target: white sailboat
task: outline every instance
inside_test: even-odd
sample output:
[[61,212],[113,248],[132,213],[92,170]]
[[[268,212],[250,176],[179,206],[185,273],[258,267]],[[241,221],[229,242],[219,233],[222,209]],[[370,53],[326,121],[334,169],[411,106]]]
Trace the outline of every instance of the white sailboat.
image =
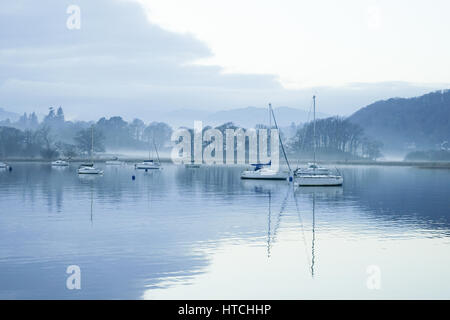
[[78,174],[90,174],[94,175],[103,174],[103,171],[97,168],[95,168],[93,160],[94,148],[94,144],[93,125],[91,128],[91,163],[85,163],[80,165],[78,169]]
[[146,170],[157,170],[162,169],[160,161],[159,156],[155,142],[153,141],[154,146],[157,156],[157,161],[155,161],[152,159],[150,159],[151,158],[150,153],[150,149],[149,151],[149,160],[146,160],[140,163],[136,163],[135,165],[135,169]]
[[242,172],[241,175],[241,179],[250,179],[273,180],[286,180],[288,176],[288,172],[277,170],[271,169],[271,162],[270,162],[266,164],[252,164],[253,167],[254,165],[254,170],[247,170]]
[[[276,170],[271,167],[271,161],[266,164],[257,163],[259,164],[251,164],[255,168],[252,170],[246,170],[241,173],[241,179],[250,179],[273,180],[286,180],[289,175],[289,171],[284,171],[280,169]],[[277,128],[276,121],[271,105],[271,104],[269,104],[269,131],[272,127],[271,122],[272,115]],[[284,148],[280,139],[281,144],[284,152]]]
[[315,123],[315,118],[316,100],[314,95],[313,98],[314,109],[313,132],[313,144],[314,162],[309,164],[307,168],[297,168],[294,172],[294,185],[299,186],[341,186],[343,183],[343,176],[336,170],[334,171],[330,169],[323,167],[319,167],[316,162],[316,146]]

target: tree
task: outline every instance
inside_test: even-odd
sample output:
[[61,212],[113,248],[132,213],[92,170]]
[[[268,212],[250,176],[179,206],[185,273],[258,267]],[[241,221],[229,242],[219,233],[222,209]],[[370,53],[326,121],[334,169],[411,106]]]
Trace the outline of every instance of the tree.
[[37,132],[28,129],[24,131],[24,155],[27,156],[33,157],[40,154],[42,147],[41,143],[40,142],[39,136]]
[[63,110],[60,106],[57,110],[56,117],[55,115],[55,120],[60,123],[64,123],[65,122],[65,118]]
[[153,122],[150,124],[145,128],[144,135],[145,140],[149,143],[153,143],[154,142],[159,149],[161,148],[169,141],[172,134],[172,128],[168,125],[166,123],[160,122]]
[[46,115],[43,121],[44,124],[49,125],[52,123],[55,118],[55,112],[53,107],[50,107],[49,110],[49,112],[47,116]]
[[55,158],[59,156],[59,153],[54,146],[53,141],[53,137],[51,137],[50,132],[50,127],[46,125],[43,126],[43,127],[39,129],[36,133],[37,134],[37,138],[41,141],[42,148],[41,152],[41,156],[45,159],[51,159]]
[[314,122],[307,123],[302,127],[298,129],[296,134],[291,140],[289,144],[289,149],[294,152],[301,152],[306,151],[310,153],[314,148],[319,152],[337,155],[339,154],[343,155],[345,154],[357,157],[361,156],[372,159],[378,159],[381,155],[380,149],[382,144],[369,138],[364,135],[364,130],[360,126],[341,117],[331,117],[329,118],[316,120],[315,127],[315,140],[314,137]]
[[30,129],[34,129],[38,127],[39,124],[37,116],[34,111],[29,117],[29,127]]
[[145,128],[146,128],[145,124],[142,120],[138,119],[134,119],[130,126],[132,137],[134,139],[138,141],[142,141],[143,136]]
[[[88,128],[83,130],[78,131],[74,139],[77,147],[81,152],[86,154],[91,155],[92,143],[92,128]],[[104,142],[105,138],[102,132],[94,127],[93,129],[94,143],[94,152],[105,152]]]
[[23,152],[23,142],[24,138],[23,133],[19,130],[15,128],[9,127],[0,127],[0,155],[2,158],[10,156],[19,155]]
[[66,157],[68,158],[72,158],[77,156],[78,155],[77,148],[75,145],[61,142],[57,142],[56,145],[57,150]]
[[111,147],[125,147],[130,146],[131,143],[130,130],[126,121],[125,121],[120,117],[116,116],[109,119],[107,119],[104,117],[100,119],[97,123],[96,127],[97,131],[101,131],[105,137],[105,144]]
[[372,160],[376,160],[381,157],[382,157],[381,151],[380,150],[383,145],[384,144],[378,141],[365,140],[363,146],[363,156]]

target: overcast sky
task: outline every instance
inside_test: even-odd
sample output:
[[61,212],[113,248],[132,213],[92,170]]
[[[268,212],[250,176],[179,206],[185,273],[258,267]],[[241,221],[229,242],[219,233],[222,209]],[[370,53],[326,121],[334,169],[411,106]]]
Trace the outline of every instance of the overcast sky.
[[[320,109],[322,113],[347,115],[376,100],[399,96],[412,96],[450,87],[450,43],[448,39],[450,2],[445,0],[416,1],[332,0],[301,1],[297,0],[229,0],[225,1],[203,0],[15,0],[1,2],[0,11],[0,107],[14,112],[37,111],[42,114],[51,106],[63,106],[68,116],[75,119],[95,119],[101,116],[121,115],[128,119],[139,117],[147,121],[155,119],[160,113],[179,109],[218,110],[251,106],[265,106],[269,101],[274,105],[308,109],[312,94],[317,94]],[[80,7],[80,29],[69,29],[66,22],[73,14],[66,11],[71,4]]]

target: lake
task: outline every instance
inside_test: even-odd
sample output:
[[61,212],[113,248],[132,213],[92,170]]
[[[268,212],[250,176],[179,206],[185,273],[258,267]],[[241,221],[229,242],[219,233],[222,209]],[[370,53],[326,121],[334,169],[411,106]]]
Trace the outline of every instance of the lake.
[[[155,172],[135,171],[132,165],[110,167],[99,164],[105,171],[103,176],[77,176],[75,163],[67,168],[56,168],[40,163],[13,163],[13,172],[0,171],[0,299],[314,299],[450,299],[450,170],[371,166],[340,166],[345,181],[343,187],[295,189],[285,181],[241,181],[239,167],[204,167],[192,170],[165,163],[163,170]],[[68,290],[66,283],[68,278],[67,267],[76,264],[80,269],[81,289]]]

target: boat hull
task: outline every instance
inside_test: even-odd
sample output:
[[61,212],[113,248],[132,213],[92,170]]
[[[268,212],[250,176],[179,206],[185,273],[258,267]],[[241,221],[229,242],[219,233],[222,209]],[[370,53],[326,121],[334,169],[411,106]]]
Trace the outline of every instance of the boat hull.
[[89,175],[99,175],[103,174],[103,171],[93,172],[88,172],[80,171],[79,169],[78,174]]
[[288,173],[283,172],[263,173],[258,172],[254,171],[244,171],[241,175],[241,179],[245,179],[264,180],[286,180],[288,177]]
[[70,165],[67,163],[52,163],[52,166],[55,167],[67,167]]
[[343,183],[343,177],[341,176],[300,176],[295,178],[294,183],[297,186],[341,186]]
[[98,175],[103,174],[103,171],[95,168],[82,168],[78,169],[78,174],[91,175]]
[[136,164],[135,169],[144,170],[158,170],[162,168],[160,166],[152,165],[137,165]]

